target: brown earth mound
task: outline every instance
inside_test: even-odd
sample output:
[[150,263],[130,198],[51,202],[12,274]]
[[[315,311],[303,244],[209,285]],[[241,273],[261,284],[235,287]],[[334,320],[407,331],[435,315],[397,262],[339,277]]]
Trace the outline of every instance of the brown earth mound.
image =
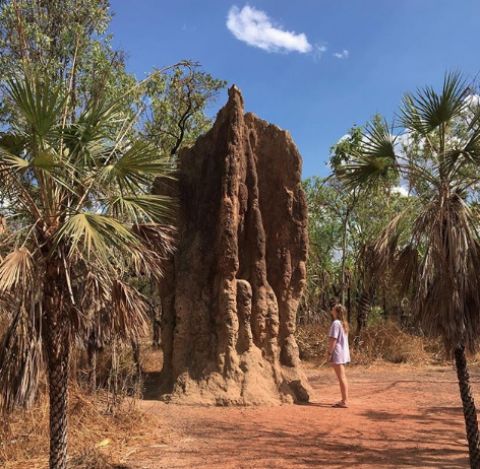
[[[250,114],[244,114],[241,92],[234,86],[229,91],[229,101],[219,113],[212,129],[198,140],[193,147],[180,153],[178,191],[181,201],[178,219],[178,250],[161,288],[164,292],[162,335],[165,361],[162,374],[163,390],[173,400],[191,403],[246,404],[272,403],[308,400],[308,383],[301,369],[298,348],[294,337],[297,307],[305,284],[307,247],[307,210],[301,183],[301,157],[288,133]],[[172,191],[158,183],[157,192]]]

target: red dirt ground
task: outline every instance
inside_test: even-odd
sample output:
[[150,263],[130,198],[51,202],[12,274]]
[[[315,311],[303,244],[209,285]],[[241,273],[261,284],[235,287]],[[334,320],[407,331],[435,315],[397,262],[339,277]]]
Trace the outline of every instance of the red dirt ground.
[[[141,407],[148,412],[158,414],[163,424],[158,430],[158,440],[154,433],[143,444],[133,448],[125,463],[134,468],[206,468],[210,469],[291,468],[402,468],[406,467],[429,468],[466,468],[468,464],[463,418],[454,369],[447,367],[414,368],[401,365],[381,365],[368,368],[357,367],[348,370],[351,390],[350,409],[334,409],[329,406],[338,399],[338,388],[332,370],[308,366],[307,372],[316,393],[310,405],[287,405],[276,407],[225,408],[221,407],[197,407],[170,405],[155,401],[141,401]],[[472,377],[474,392],[480,393],[480,370],[474,370]]]

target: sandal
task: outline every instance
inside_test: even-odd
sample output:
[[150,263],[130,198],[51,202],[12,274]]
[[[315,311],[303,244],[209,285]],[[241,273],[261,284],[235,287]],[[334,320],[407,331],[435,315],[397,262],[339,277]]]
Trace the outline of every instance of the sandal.
[[347,404],[342,401],[336,403],[331,407],[338,408],[348,408]]

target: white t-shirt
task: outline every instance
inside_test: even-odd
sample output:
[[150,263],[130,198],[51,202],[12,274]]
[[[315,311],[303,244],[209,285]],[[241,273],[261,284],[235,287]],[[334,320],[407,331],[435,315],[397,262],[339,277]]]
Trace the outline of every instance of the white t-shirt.
[[343,327],[341,321],[337,319],[332,322],[329,332],[328,337],[336,339],[336,344],[331,356],[331,362],[338,364],[345,364],[350,362],[350,354],[349,349],[348,336]]

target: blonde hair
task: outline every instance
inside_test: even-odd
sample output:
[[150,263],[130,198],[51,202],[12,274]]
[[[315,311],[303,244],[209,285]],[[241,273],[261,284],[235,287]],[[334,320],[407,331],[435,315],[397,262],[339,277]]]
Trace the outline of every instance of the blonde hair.
[[335,311],[336,315],[336,319],[338,319],[342,324],[344,330],[348,335],[349,329],[349,324],[347,318],[347,309],[342,304],[338,303],[333,306],[333,310]]

